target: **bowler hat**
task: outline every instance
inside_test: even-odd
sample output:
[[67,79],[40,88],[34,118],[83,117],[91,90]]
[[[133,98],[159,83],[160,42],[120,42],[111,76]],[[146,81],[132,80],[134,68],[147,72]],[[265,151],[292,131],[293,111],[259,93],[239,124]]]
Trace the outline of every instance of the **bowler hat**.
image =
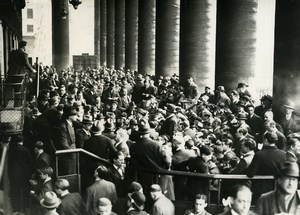
[[45,208],[51,209],[54,208],[58,207],[60,205],[61,201],[54,192],[50,191],[48,192],[46,192],[43,199],[40,202],[41,205]]
[[285,162],[281,167],[279,174],[279,177],[285,177],[283,176],[292,177],[299,178],[299,167],[297,163],[295,162]]
[[70,106],[65,106],[64,111],[64,113],[66,117],[73,116],[78,114],[75,108],[76,107]]
[[284,103],[284,107],[288,109],[292,109],[295,110],[295,103],[291,101],[287,101],[285,105]]
[[18,44],[19,48],[25,47],[27,44],[27,42],[23,40],[19,41]]
[[146,200],[146,199],[145,195],[141,192],[134,192],[131,196],[130,198],[132,199],[132,203],[140,210],[142,211],[144,208],[144,204]]

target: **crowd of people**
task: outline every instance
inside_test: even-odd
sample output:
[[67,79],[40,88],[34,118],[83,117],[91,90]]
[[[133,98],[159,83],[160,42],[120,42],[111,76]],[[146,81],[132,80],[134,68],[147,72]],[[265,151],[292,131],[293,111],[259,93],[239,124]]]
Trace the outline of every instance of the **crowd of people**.
[[[257,214],[291,213],[295,214],[300,201],[297,191],[299,173],[298,160],[300,153],[300,119],[295,113],[295,103],[288,101],[282,106],[283,116],[277,122],[272,109],[272,97],[268,95],[261,96],[260,105],[255,105],[245,83],[238,83],[236,89],[227,89],[218,85],[214,91],[207,85],[202,92],[190,77],[182,86],[177,75],[170,77],[158,77],[121,69],[117,70],[103,67],[78,71],[71,69],[58,73],[54,68],[45,66],[40,72],[40,90],[37,99],[33,91],[35,80],[28,85],[29,91],[26,100],[24,127],[23,134],[11,136],[2,135],[1,144],[9,145],[8,158],[10,184],[13,210],[18,214],[29,202],[35,214],[45,214],[47,209],[57,210],[59,214],[113,214],[112,210],[118,214],[175,214],[175,208],[171,200],[195,201],[195,208],[185,214],[202,214],[207,204],[208,191],[219,186],[217,181],[193,177],[159,175],[157,184],[153,184],[152,173],[138,172],[138,183],[133,181],[132,169],[175,170],[187,172],[211,174],[238,174],[252,177],[256,175],[271,175],[276,176],[279,187],[268,181],[224,181],[221,186],[223,198],[230,197],[224,214],[248,214],[251,203],[257,203]],[[81,156],[80,164],[82,195],[68,192],[71,183],[67,180],[54,178],[53,172],[56,167],[54,154],[55,150],[67,150],[81,148],[107,161],[105,164],[87,156]],[[76,154],[64,154],[59,157],[59,175],[68,175],[76,173]],[[246,202],[242,207],[241,201]],[[269,213],[271,207],[274,211]]]

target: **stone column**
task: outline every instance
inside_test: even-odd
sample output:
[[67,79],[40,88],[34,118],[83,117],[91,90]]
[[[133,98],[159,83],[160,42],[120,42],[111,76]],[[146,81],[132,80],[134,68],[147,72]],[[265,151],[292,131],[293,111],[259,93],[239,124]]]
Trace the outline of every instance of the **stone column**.
[[238,82],[244,82],[249,83],[251,79],[255,76],[256,39],[256,35],[257,29],[256,25],[257,19],[257,0],[219,0],[217,6],[217,23],[216,46],[216,75],[215,80],[216,86],[221,85],[225,86],[225,90],[231,90],[237,87]]
[[115,65],[116,69],[120,69],[124,67],[125,65],[125,0],[115,0]]
[[171,76],[174,74],[179,75],[179,42],[180,20],[180,0],[157,0],[157,4],[156,8],[157,12],[156,40],[156,75],[158,76],[162,75],[163,76]]
[[300,85],[299,87],[300,79],[300,62],[299,58],[300,54],[300,6],[299,1],[291,1],[277,0],[276,3],[275,31],[274,64],[274,89],[274,103],[279,107],[277,108],[282,108],[284,103],[288,100],[294,101],[296,103],[297,109],[300,107]]
[[94,0],[94,55],[98,56],[97,57],[97,63],[100,63],[100,22],[101,12],[100,14],[101,8],[101,4],[100,0]]
[[115,68],[115,0],[107,0],[107,67],[111,68]]
[[69,67],[70,66],[69,57],[70,52],[69,43],[69,16],[68,14],[64,20],[62,17],[62,10],[64,9],[68,12],[69,1],[67,0],[63,0],[59,1],[55,0],[52,0],[52,36],[53,34],[52,40],[53,48],[52,46],[53,64],[55,68],[56,68],[58,72]]
[[193,77],[194,81],[202,91],[205,86],[209,86],[213,89],[214,88],[215,66],[215,49],[216,27],[216,0],[182,0],[180,8],[181,8],[180,50],[180,70],[179,75],[181,84],[184,85],[188,77]]
[[139,0],[138,27],[138,71],[143,74],[147,74],[154,75],[155,73],[155,35],[156,29],[155,31],[156,21],[156,0]]
[[2,78],[5,74],[4,57],[5,44],[4,41],[4,37],[3,24],[1,20],[0,21],[0,75]]
[[128,69],[133,70],[137,70],[138,66],[137,64],[138,46],[138,0],[126,0],[125,13],[125,68]]
[[100,38],[100,65],[102,66],[106,66],[107,64],[107,0],[100,0]]

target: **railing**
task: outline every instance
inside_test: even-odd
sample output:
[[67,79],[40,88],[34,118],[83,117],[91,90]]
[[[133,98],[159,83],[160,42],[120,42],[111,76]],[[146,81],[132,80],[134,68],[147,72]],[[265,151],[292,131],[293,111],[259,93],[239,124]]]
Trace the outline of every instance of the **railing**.
[[131,169],[134,173],[134,180],[139,181],[138,175],[140,175],[137,173],[152,173],[154,178],[153,183],[158,183],[158,178],[160,175],[164,175],[177,176],[190,178],[189,177],[205,178],[210,180],[210,183],[213,179],[218,181],[217,185],[217,190],[215,190],[209,189],[208,198],[208,205],[214,205],[211,201],[211,192],[217,192],[217,199],[216,206],[218,206],[222,205],[221,198],[221,190],[222,180],[273,180],[274,186],[276,184],[274,176],[264,176],[258,175],[253,177],[249,177],[245,175],[222,174],[211,174],[197,173],[181,171],[167,170],[162,170],[164,169],[158,170],[145,169],[139,168],[140,169],[135,168],[131,168]]
[[[82,153],[86,155],[95,159],[105,165],[111,165],[110,162],[94,154],[83,149],[79,148],[80,149],[74,149],[60,150],[56,150],[55,153],[55,172],[56,178],[65,178],[74,182],[77,183],[77,189],[76,189],[80,194],[81,190],[81,182],[80,163],[80,153]],[[59,156],[63,156],[69,154],[73,154],[75,153],[76,155],[76,171],[74,174],[64,175],[59,175]]]

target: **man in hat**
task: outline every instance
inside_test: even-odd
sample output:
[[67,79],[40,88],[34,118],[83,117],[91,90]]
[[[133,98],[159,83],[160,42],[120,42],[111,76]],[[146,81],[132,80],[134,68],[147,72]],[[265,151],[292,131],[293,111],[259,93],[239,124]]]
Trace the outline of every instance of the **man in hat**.
[[160,135],[167,135],[172,138],[174,134],[178,129],[178,119],[176,115],[175,116],[176,111],[176,107],[174,104],[168,103],[165,108],[166,110],[166,117],[164,122],[163,123],[159,132]]
[[283,129],[284,135],[286,135],[286,136],[292,133],[295,133],[300,131],[300,118],[294,114],[295,108],[295,103],[291,101],[288,101],[284,106],[284,116],[282,119],[280,123]]
[[27,42],[23,40],[21,40],[20,42],[19,40],[18,46],[19,46],[17,50],[12,50],[9,55],[8,66],[9,66],[8,73],[8,82],[11,83],[16,83],[21,82],[21,81],[23,77],[15,77],[15,75],[24,75],[25,73],[25,69],[28,69],[30,72],[35,73],[37,72],[35,71],[37,70],[33,69],[28,60],[28,55],[26,52],[26,48]]
[[281,214],[295,214],[295,215],[300,213],[300,207],[299,209],[300,201],[300,192],[297,190],[299,177],[299,165],[295,162],[285,162],[282,166],[276,180],[277,182],[277,186],[275,190],[264,194],[259,198],[257,202],[256,209],[258,214],[268,215]]
[[91,135],[90,133],[90,129],[92,128],[93,123],[92,116],[88,115],[85,115],[83,118],[82,123],[81,121],[82,126],[83,127],[78,130],[77,131],[75,137],[76,143],[76,147],[79,148],[83,148],[86,141],[90,139]]
[[[150,126],[147,120],[143,119],[139,121],[139,128],[138,132],[140,133],[140,137],[139,141],[131,145],[130,149],[131,161],[131,165],[142,168],[155,169],[157,170],[162,169],[168,169],[171,163],[171,155],[165,152],[164,148],[158,142],[151,139],[150,136]],[[148,191],[151,183],[152,183],[151,178],[148,174],[142,174],[140,183],[141,182],[146,191]]]
[[[76,147],[75,131],[73,123],[77,120],[77,112],[74,107],[68,106],[64,108],[64,115],[63,119],[59,126],[57,139],[58,137],[58,144],[57,149],[75,149]],[[71,174],[75,173],[76,169],[75,154],[67,154],[62,156],[61,157],[61,165],[62,163],[61,173],[65,175],[67,174]]]
[[44,215],[59,215],[56,211],[56,210],[61,203],[61,201],[54,192],[50,191],[48,192],[46,192],[43,199],[40,201],[40,205],[46,210],[46,214],[45,212]]
[[163,195],[161,187],[157,184],[153,184],[152,186],[151,184],[150,193],[151,197],[154,201],[154,203],[151,209],[150,214],[151,215],[161,215],[166,214],[171,215],[175,215],[175,208],[173,203],[166,197]]
[[147,215],[148,213],[144,211],[144,205],[146,201],[146,199],[145,195],[141,192],[134,192],[133,194],[129,196],[129,208],[127,212],[127,215]]

